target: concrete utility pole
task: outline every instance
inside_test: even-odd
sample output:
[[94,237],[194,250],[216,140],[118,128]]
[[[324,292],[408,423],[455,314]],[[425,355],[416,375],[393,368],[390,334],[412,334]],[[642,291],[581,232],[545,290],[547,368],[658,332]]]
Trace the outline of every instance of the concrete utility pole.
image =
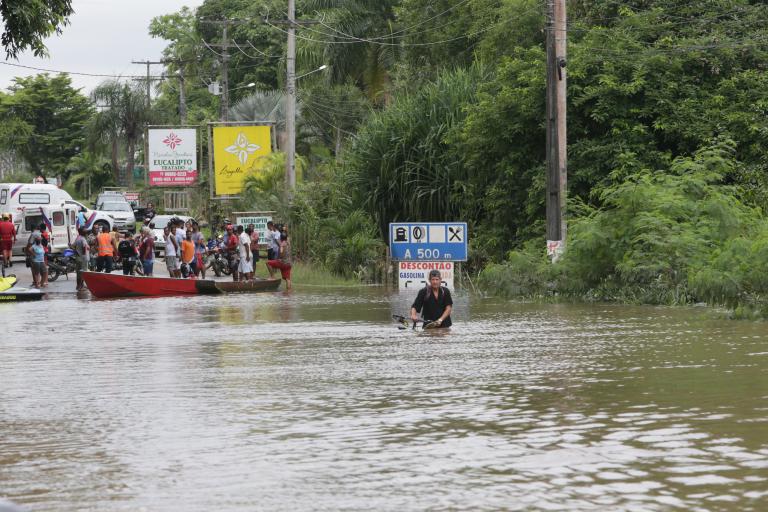
[[286,113],[287,146],[286,151],[286,183],[288,187],[289,194],[292,195],[296,185],[295,165],[296,113],[295,61],[296,57],[295,16],[295,0],[288,0],[288,29],[287,52]]
[[547,123],[546,141],[547,153],[547,188],[546,211],[548,248],[552,242],[559,242],[554,248],[553,262],[565,248],[566,235],[567,231],[565,217],[565,212],[567,193],[567,129],[566,106],[566,44],[567,40],[565,0],[547,0],[547,93],[546,97]]
[[286,180],[289,196],[294,192],[296,185],[295,158],[296,128],[296,77],[295,73],[296,51],[296,26],[316,24],[318,20],[302,20],[297,22],[295,18],[295,0],[288,0],[288,20],[277,20],[272,23],[287,25],[287,55],[286,106],[286,133],[287,137],[286,152]]

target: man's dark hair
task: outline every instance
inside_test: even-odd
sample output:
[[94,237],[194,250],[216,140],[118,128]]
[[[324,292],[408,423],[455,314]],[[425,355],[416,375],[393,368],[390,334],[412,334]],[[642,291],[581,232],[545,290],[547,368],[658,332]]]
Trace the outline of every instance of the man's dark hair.
[[268,221],[267,224],[268,228],[270,226],[274,226],[274,222],[272,221]]
[[47,229],[47,225],[45,223],[41,223],[39,226],[40,231],[46,231]]

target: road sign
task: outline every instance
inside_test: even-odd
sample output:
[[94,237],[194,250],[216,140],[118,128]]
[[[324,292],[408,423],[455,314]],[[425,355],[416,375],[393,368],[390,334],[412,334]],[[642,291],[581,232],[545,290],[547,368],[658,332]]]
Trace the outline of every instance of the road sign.
[[432,270],[438,270],[441,274],[442,285],[452,289],[454,286],[454,263],[450,261],[424,262],[420,261],[400,261],[398,265],[398,271],[399,289],[404,290],[408,289],[421,288],[427,285],[429,281],[429,272]]
[[390,223],[389,229],[390,249],[392,259],[396,261],[467,261],[467,224],[463,222],[453,222],[451,223]]

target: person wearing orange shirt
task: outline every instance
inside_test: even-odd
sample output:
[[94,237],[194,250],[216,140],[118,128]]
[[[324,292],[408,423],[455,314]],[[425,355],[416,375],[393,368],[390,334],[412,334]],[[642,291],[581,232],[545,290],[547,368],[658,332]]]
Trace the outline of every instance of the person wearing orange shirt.
[[110,232],[102,232],[97,235],[97,271],[102,272],[111,273],[114,267],[114,257],[117,252],[117,243]]
[[192,263],[195,258],[195,247],[192,238],[193,234],[191,230],[187,230],[186,236],[181,245],[182,275],[186,279],[191,273],[194,277],[194,273],[190,271]]

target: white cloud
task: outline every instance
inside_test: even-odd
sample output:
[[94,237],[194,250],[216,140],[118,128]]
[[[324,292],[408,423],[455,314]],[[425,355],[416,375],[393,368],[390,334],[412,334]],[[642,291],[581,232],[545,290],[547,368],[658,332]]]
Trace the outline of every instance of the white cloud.
[[[167,0],[73,0],[74,13],[68,26],[64,27],[62,35],[49,38],[46,43],[51,57],[42,59],[33,57],[30,51],[21,54],[17,61],[9,60],[4,62],[39,68],[94,74],[117,75],[146,75],[146,65],[131,64],[131,61],[159,60],[167,41],[151,38],[148,33],[149,22],[154,17],[179,11],[185,5],[193,9],[202,4],[204,0],[182,0],[178,2]],[[0,89],[5,89],[12,84],[13,77],[35,75],[40,71],[5,65],[0,65]],[[83,92],[87,93],[106,78],[75,75],[70,75],[75,87],[83,88]],[[152,66],[153,75],[162,71],[162,66]]]

